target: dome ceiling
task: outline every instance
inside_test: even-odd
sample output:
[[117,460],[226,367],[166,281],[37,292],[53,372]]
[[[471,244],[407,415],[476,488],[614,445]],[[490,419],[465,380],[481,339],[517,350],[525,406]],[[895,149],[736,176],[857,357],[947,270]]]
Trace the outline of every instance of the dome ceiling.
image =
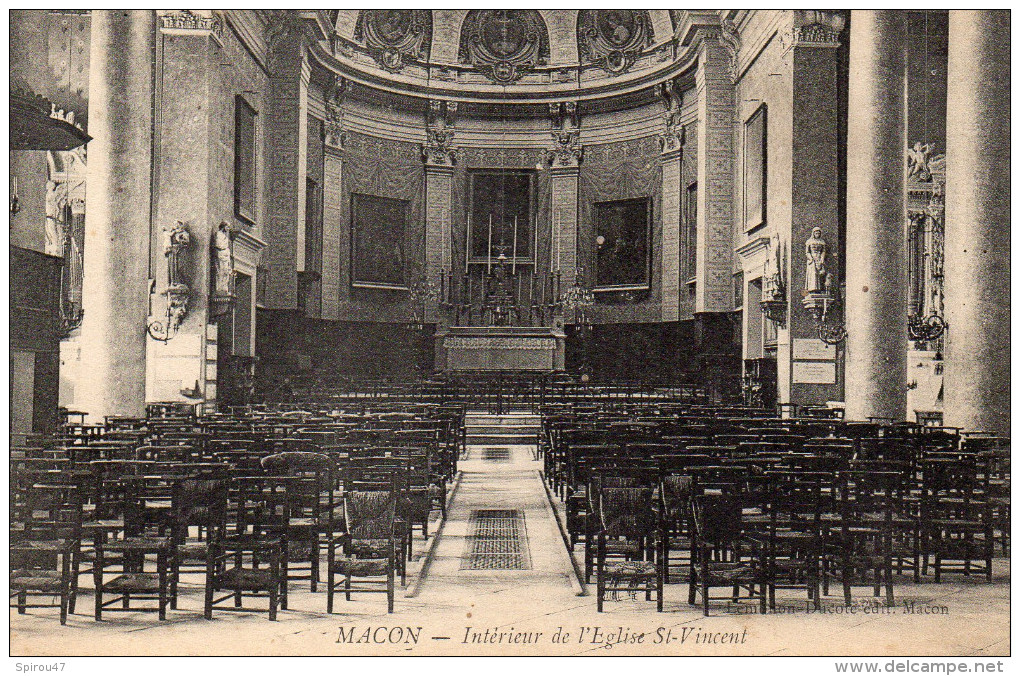
[[313,46],[314,57],[324,70],[350,81],[356,90],[375,92],[379,96],[453,100],[468,104],[493,105],[513,104],[536,105],[559,101],[613,101],[652,96],[649,92],[665,80],[690,73],[697,57],[690,38],[695,26],[719,27],[725,19],[719,10],[698,11],[618,9],[550,10],[517,9],[437,10],[398,9],[394,10],[334,10],[326,16],[333,33]]
[[400,72],[410,63],[470,67],[485,75],[489,81],[499,84],[515,83],[534,68],[579,67],[601,70],[603,75],[617,75],[634,68],[640,58],[671,40],[674,28],[672,14],[666,10],[423,10],[402,9],[398,10],[342,10],[337,13],[335,36],[346,49],[365,49],[385,71]]

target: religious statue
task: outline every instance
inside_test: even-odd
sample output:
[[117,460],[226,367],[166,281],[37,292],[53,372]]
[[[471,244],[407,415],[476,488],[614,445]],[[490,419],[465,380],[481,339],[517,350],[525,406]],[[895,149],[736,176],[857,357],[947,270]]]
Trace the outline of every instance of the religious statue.
[[230,227],[226,221],[221,221],[213,237],[213,243],[216,258],[215,279],[215,291],[216,295],[229,296],[232,292],[232,285],[234,269],[234,263],[232,247],[232,235]]
[[171,288],[187,284],[184,280],[182,254],[190,243],[190,234],[185,224],[181,221],[177,221],[173,227],[163,227],[163,241],[164,254],[167,258],[168,276],[168,287]]
[[822,230],[819,226],[811,230],[811,236],[805,243],[806,264],[805,281],[805,290],[813,293],[824,293],[828,291],[831,275],[827,269],[828,245],[822,237]]
[[763,299],[768,300],[780,300],[785,298],[782,267],[782,251],[781,242],[777,232],[773,234],[769,242],[763,275]]
[[915,142],[912,148],[908,148],[907,153],[908,176],[923,181],[931,181],[931,174],[929,166],[929,160],[933,147],[931,144],[923,144],[919,142]]

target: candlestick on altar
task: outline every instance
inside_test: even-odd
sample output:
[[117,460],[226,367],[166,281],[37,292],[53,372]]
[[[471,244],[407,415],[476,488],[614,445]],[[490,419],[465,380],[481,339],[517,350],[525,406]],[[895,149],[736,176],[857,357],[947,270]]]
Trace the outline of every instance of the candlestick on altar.
[[464,274],[464,284],[462,288],[462,293],[465,299],[463,303],[468,306],[471,302],[471,279],[470,274]]
[[487,274],[491,274],[492,256],[492,216],[491,212],[489,216],[488,229],[487,260]]

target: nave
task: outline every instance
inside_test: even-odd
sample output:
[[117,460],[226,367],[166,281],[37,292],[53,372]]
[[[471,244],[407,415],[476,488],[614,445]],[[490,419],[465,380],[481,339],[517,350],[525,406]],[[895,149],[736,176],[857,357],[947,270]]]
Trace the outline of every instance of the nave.
[[[542,414],[539,443],[510,445],[468,444],[457,452],[456,471],[447,487],[445,518],[439,506],[430,505],[427,532],[418,522],[412,530],[404,579],[394,570],[394,610],[390,614],[384,596],[354,593],[349,602],[338,592],[332,614],[327,613],[324,583],[332,554],[320,547],[321,580],[315,593],[294,559],[287,587],[287,608],[278,610],[275,622],[266,622],[266,600],[245,601],[246,612],[214,612],[212,621],[202,619],[206,575],[200,569],[180,572],[177,608],[167,610],[165,622],[135,609],[92,619],[93,590],[83,575],[77,610],[56,633],[57,610],[30,608],[24,616],[11,609],[13,650],[30,654],[102,653],[107,654],[323,654],[504,654],[518,645],[529,654],[581,654],[608,648],[615,654],[845,654],[849,645],[862,655],[876,650],[939,653],[947,648],[925,638],[936,634],[951,637],[953,652],[976,655],[1007,652],[1009,560],[996,544],[989,585],[983,574],[945,574],[937,584],[928,571],[917,584],[909,573],[896,572],[894,605],[868,588],[855,587],[852,602],[845,604],[838,583],[813,611],[803,589],[778,589],[775,609],[759,617],[758,599],[742,590],[738,601],[713,599],[708,617],[699,603],[689,603],[689,574],[680,551],[672,552],[661,615],[641,590],[607,593],[601,615],[597,608],[597,575],[584,580],[586,541],[593,536],[579,499],[598,483],[579,479],[591,450],[576,445],[568,457],[563,441],[576,433],[563,409]],[[94,440],[76,450],[76,461],[132,447],[131,434],[108,432],[106,442]],[[712,470],[714,486],[708,487],[709,465],[690,466],[678,475],[698,477],[707,494],[728,492],[718,466]],[[407,416],[395,416],[391,402],[372,424],[363,418],[358,427],[376,428],[372,437],[399,417],[404,428],[414,422]],[[293,411],[303,422],[290,429],[290,439],[308,438],[315,420],[307,411]],[[626,456],[617,451],[615,467],[601,478],[628,479]],[[57,461],[27,450],[19,470]],[[181,430],[151,419],[146,434],[160,430],[167,441]],[[243,465],[244,452],[216,450],[209,456]],[[663,643],[613,643],[645,633],[645,642],[674,635],[678,639]],[[479,521],[496,511],[503,522],[485,532]],[[778,448],[769,446],[750,456],[773,463]],[[279,431],[286,428],[287,415],[262,413]],[[86,568],[96,551],[84,537],[81,561]],[[573,637],[562,643],[551,640],[559,627]],[[92,471],[116,461],[89,459]],[[738,519],[753,524],[754,505]],[[692,444],[674,456],[696,456]],[[350,448],[338,463],[352,467]],[[707,642],[725,635],[740,643]],[[627,436],[619,425],[613,433],[621,442]],[[348,471],[342,480],[354,487],[355,476]],[[629,457],[639,456],[638,446],[631,444]],[[420,628],[416,642],[406,628]],[[238,434],[228,445],[242,447]],[[152,444],[140,455],[153,457]],[[657,559],[638,553],[630,559]],[[531,643],[511,644],[514,636]],[[186,543],[198,544],[192,531]],[[333,414],[333,426],[344,417]],[[218,436],[231,437],[220,427]]]

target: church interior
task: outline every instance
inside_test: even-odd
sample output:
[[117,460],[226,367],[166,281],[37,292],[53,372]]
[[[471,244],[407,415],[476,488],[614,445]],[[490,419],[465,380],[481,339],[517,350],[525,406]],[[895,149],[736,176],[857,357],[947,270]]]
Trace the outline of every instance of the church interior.
[[[115,10],[13,10],[10,15],[10,607],[12,654],[599,654],[1009,654],[1010,482],[1010,14],[1000,10]],[[586,636],[581,627],[602,623],[620,631]]]

